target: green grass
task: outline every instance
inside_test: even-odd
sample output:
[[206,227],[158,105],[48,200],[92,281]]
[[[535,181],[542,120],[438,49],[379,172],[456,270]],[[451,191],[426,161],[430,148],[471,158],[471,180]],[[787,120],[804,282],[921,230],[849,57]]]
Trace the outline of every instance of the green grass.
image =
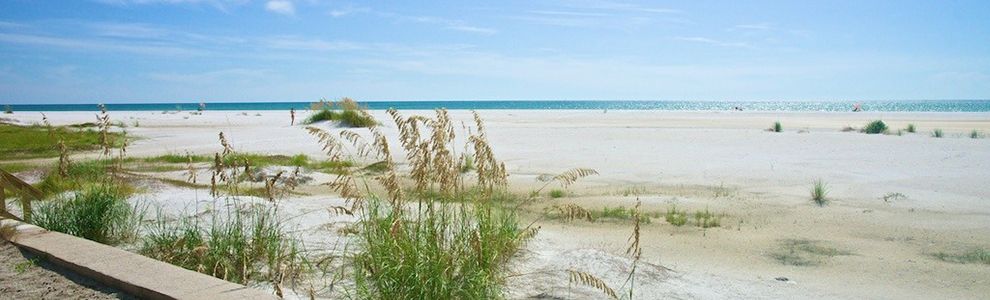
[[302,256],[299,244],[287,234],[280,220],[270,208],[254,208],[247,212],[226,211],[226,214],[213,212],[212,219],[209,223],[183,218],[175,223],[169,223],[160,218],[144,238],[139,252],[143,255],[178,266],[236,283],[246,283],[250,281],[270,281],[276,278],[277,272],[284,270],[290,274],[304,267],[305,260]]
[[553,189],[548,193],[549,197],[556,199],[557,198],[561,198],[565,196],[565,192],[562,190],[557,189]]
[[33,223],[48,230],[56,231],[80,237],[101,243],[113,245],[134,240],[137,236],[138,229],[143,218],[143,211],[139,207],[130,205],[121,194],[118,186],[111,184],[89,186],[70,198],[42,202],[35,210],[33,216]]
[[832,247],[822,241],[803,239],[784,239],[779,241],[780,249],[769,254],[770,257],[785,265],[802,266],[814,266],[823,264],[829,258],[836,256],[852,255],[851,252]]
[[10,173],[14,173],[31,170],[37,169],[40,167],[34,164],[22,163],[0,163],[0,169],[4,170]]
[[338,121],[345,127],[373,127],[378,125],[377,121],[366,113],[358,109],[345,109],[341,111],[326,109],[321,109],[304,120],[304,124],[311,124],[323,121]]
[[[26,126],[20,126],[0,123],[0,145],[0,160],[21,159],[48,157],[57,157],[59,153],[55,145],[59,139],[63,140],[68,150],[72,152],[100,149],[99,132],[94,130],[78,130],[65,127],[52,127],[54,138],[50,136],[46,127],[38,125]],[[112,139],[117,140],[123,135],[119,133],[111,133]]]
[[694,217],[697,226],[703,228],[711,228],[720,226],[720,221],[721,217],[711,212],[707,208],[703,211],[699,211],[695,212]]
[[886,133],[888,129],[887,125],[881,120],[875,120],[866,125],[863,129],[863,133],[864,132],[868,134],[877,134]]
[[359,232],[360,250],[353,259],[357,268],[356,281],[358,298],[383,299],[485,299],[502,298],[502,278],[507,271],[505,263],[514,255],[525,240],[522,236],[516,215],[495,205],[493,201],[462,199],[459,203],[476,203],[472,205],[461,205],[425,199],[418,210],[410,212],[386,208],[382,200],[370,199],[364,213]]
[[688,220],[687,212],[677,210],[676,206],[673,206],[669,209],[668,209],[665,215],[665,219],[669,224],[680,227],[686,224]]
[[462,163],[460,171],[462,173],[466,173],[472,171],[476,169],[473,156],[469,155],[466,155],[462,157]]
[[905,130],[910,133],[915,133],[916,131],[916,126],[913,124],[908,124]]
[[982,248],[975,248],[968,251],[960,253],[954,253],[938,252],[931,255],[934,257],[943,261],[957,263],[969,263],[986,264],[990,265],[990,250]]
[[814,182],[811,191],[811,198],[816,204],[820,206],[824,206],[828,202],[827,195],[829,191],[826,183],[819,179]]
[[940,129],[934,129],[932,132],[932,137],[937,138],[942,138],[944,135],[943,131]]
[[[41,181],[35,186],[47,196],[57,195],[67,191],[78,190],[91,185],[101,185],[106,184],[112,181],[112,177],[109,170],[114,164],[108,160],[90,160],[86,161],[73,162],[69,167],[67,171],[67,176],[63,177],[58,174],[58,167],[54,166],[45,174]],[[120,196],[125,197],[134,192],[134,187],[129,184],[125,181],[118,181],[116,191]]]
[[980,138],[980,133],[976,130],[975,129],[970,132],[969,137],[973,139],[977,139]]
[[[633,210],[620,206],[612,208],[606,206],[601,210],[593,210],[591,211],[593,219],[598,220],[608,219],[625,221],[629,220],[633,220]],[[640,222],[643,224],[648,224],[652,221],[648,214],[640,214]]]
[[772,129],[773,132],[782,132],[782,124],[778,121],[774,123]]

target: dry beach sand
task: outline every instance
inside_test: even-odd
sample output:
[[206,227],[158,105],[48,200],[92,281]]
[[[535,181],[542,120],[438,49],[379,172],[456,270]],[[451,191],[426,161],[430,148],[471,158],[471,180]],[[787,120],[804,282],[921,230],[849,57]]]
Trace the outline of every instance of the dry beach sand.
[[[990,265],[952,263],[933,258],[933,252],[955,253],[990,245],[990,139],[969,139],[967,133],[973,129],[990,134],[990,113],[891,113],[709,112],[518,110],[514,111],[481,111],[496,155],[507,164],[513,189],[524,195],[542,185],[535,177],[576,167],[595,168],[601,175],[585,178],[568,189],[566,198],[540,198],[523,221],[538,219],[543,207],[561,203],[576,203],[589,208],[632,206],[638,198],[646,212],[662,212],[674,205],[691,211],[708,209],[724,215],[721,227],[705,229],[689,225],[674,228],[659,217],[643,227],[643,261],[635,290],[637,298],[723,299],[728,298],[792,298],[887,299],[924,298],[978,299],[990,296]],[[129,156],[149,156],[170,153],[210,154],[220,150],[216,134],[222,130],[238,151],[290,155],[303,153],[321,158],[320,147],[301,125],[289,126],[288,111],[205,111],[201,116],[185,112],[111,112],[112,119],[126,124],[128,133],[141,137],[128,148]],[[631,261],[623,255],[632,229],[630,222],[565,222],[540,219],[541,233],[514,262],[515,276],[509,277],[508,297],[597,298],[595,290],[568,285],[566,269],[577,269],[598,275],[615,288],[621,287]],[[282,200],[289,214],[305,214],[296,220],[313,244],[333,244],[326,234],[316,232],[332,218],[320,209],[342,201],[318,184],[333,179],[328,175],[314,174],[314,182],[304,190],[313,195]],[[161,185],[138,197],[175,211],[210,202],[205,191]],[[845,126],[861,127],[874,119],[882,119],[894,130],[915,124],[919,132],[899,135],[874,135],[839,131]],[[57,125],[94,121],[93,112],[48,112],[48,119]],[[809,191],[816,178],[829,183],[831,203],[821,208],[810,200]],[[5,116],[26,124],[42,122],[40,113],[20,112]],[[808,265],[783,265],[778,258],[783,254],[802,256]],[[394,140],[397,134],[383,110],[371,113],[386,124],[384,130]],[[455,121],[470,124],[470,111],[451,111]],[[781,134],[765,131],[777,120],[785,127]],[[938,127],[946,132],[946,138],[932,138],[929,132]],[[830,254],[812,253],[800,249],[828,249]],[[404,115],[432,113],[428,111],[402,111]],[[904,195],[884,201],[882,196],[893,193]]]

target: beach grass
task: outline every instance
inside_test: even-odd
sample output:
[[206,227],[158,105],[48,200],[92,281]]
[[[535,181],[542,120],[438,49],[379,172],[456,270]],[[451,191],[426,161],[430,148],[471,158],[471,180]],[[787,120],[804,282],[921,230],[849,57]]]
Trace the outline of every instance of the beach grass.
[[780,264],[796,266],[815,266],[823,264],[829,258],[836,256],[842,256],[851,255],[854,253],[833,247],[822,241],[805,239],[783,239],[778,241],[780,248],[775,251],[770,252],[769,256],[774,259]]
[[932,254],[932,256],[942,261],[968,264],[966,263],[986,264],[990,265],[990,250],[983,248],[972,248],[974,249],[959,253],[937,252]]
[[932,137],[937,138],[941,138],[945,135],[944,134],[942,130],[943,129],[934,129],[932,132]]
[[879,134],[886,133],[889,127],[881,120],[876,120],[867,124],[862,130],[864,133],[871,134]]
[[772,131],[777,133],[782,132],[782,126],[781,122],[777,121],[776,121],[771,128]]
[[703,211],[699,211],[695,212],[694,217],[697,226],[702,228],[706,228],[719,227],[721,217],[711,212],[707,208]]
[[209,220],[204,221],[183,217],[175,222],[167,222],[165,217],[159,217],[148,233],[142,238],[140,254],[181,267],[237,283],[246,283],[252,281],[270,282],[287,273],[292,273],[304,268],[305,260],[301,254],[301,246],[285,229],[282,222],[272,208],[255,207],[244,211],[212,211],[208,215]]
[[565,196],[565,191],[558,189],[554,189],[548,192],[549,197],[552,198],[556,199],[557,198],[561,198]]
[[129,204],[119,191],[120,187],[113,184],[101,184],[88,186],[67,199],[60,199],[44,201],[34,210],[32,222],[36,225],[52,231],[56,231],[80,237],[101,243],[113,245],[135,240],[144,215],[143,208]]
[[981,134],[975,129],[974,129],[969,133],[969,137],[972,139],[977,139],[981,137]]
[[[318,103],[311,104],[311,106],[315,112],[303,121],[304,124],[312,124],[324,121],[336,121],[345,127],[373,127],[378,125],[378,122],[363,108],[354,100],[345,97],[337,102],[330,102],[323,100]],[[334,107],[339,107],[341,110],[335,110]]]
[[813,186],[811,190],[811,198],[816,204],[820,206],[824,206],[828,202],[827,195],[829,191],[826,183],[819,179],[813,182]]
[[668,209],[665,215],[665,220],[670,224],[678,227],[682,226],[686,224],[688,220],[688,216],[686,212],[677,210],[676,206],[673,206],[669,209]]
[[[92,129],[75,129],[63,126],[54,126],[50,127],[39,125],[22,126],[0,123],[0,145],[0,160],[23,159],[50,157],[55,157],[60,154],[56,146],[60,139],[70,151],[98,150],[101,146],[100,132]],[[123,136],[121,133],[109,132],[111,139],[116,140]]]
[[905,130],[906,132],[911,133],[915,133],[916,131],[916,126],[913,124],[908,124]]

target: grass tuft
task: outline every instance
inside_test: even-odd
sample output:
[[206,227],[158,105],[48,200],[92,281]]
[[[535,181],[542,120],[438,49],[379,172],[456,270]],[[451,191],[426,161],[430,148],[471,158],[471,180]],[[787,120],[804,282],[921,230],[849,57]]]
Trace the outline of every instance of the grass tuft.
[[697,226],[702,228],[706,228],[719,227],[720,225],[720,216],[717,215],[711,212],[707,208],[703,211],[699,211],[695,212],[694,217]]
[[143,210],[137,206],[132,207],[121,194],[117,186],[110,184],[89,186],[68,199],[45,201],[34,211],[33,222],[40,227],[80,237],[101,243],[113,245],[137,239],[137,231],[144,215]]
[[827,195],[829,191],[826,183],[819,179],[814,182],[811,191],[811,197],[814,202],[820,206],[824,206],[828,202]]
[[990,250],[982,248],[977,248],[961,253],[954,253],[938,252],[931,255],[934,257],[943,261],[957,263],[971,263],[986,264],[990,265]]
[[944,135],[943,131],[940,129],[934,129],[932,132],[932,137],[937,138],[942,138]]
[[669,224],[680,227],[686,224],[688,220],[687,213],[684,211],[678,211],[676,207],[677,206],[673,206],[669,209],[668,209],[665,215],[665,219]]
[[876,120],[869,123],[862,129],[864,133],[871,134],[879,134],[886,133],[888,129],[887,125],[881,120]]
[[175,265],[236,283],[245,283],[249,281],[272,281],[285,274],[299,269],[304,262],[299,246],[282,227],[281,221],[272,209],[257,207],[245,212],[227,211],[226,214],[214,212],[209,223],[183,218],[176,223],[169,223],[161,218],[144,238],[139,252],[143,255]]
[[780,132],[782,132],[782,124],[778,121],[774,123],[772,129],[771,127],[771,131],[779,133]]
[[562,190],[558,189],[554,189],[549,192],[549,196],[552,198],[556,199],[557,198],[561,198],[565,196],[565,192]]
[[905,130],[906,131],[909,133],[915,133],[916,131],[916,126],[913,124],[908,124]]
[[972,139],[977,139],[981,137],[980,133],[976,130],[975,129],[970,132],[969,137]]
[[769,256],[784,265],[801,266],[814,266],[823,264],[829,258],[836,256],[852,255],[851,252],[832,247],[822,241],[803,239],[784,239],[779,241],[781,249],[770,253]]

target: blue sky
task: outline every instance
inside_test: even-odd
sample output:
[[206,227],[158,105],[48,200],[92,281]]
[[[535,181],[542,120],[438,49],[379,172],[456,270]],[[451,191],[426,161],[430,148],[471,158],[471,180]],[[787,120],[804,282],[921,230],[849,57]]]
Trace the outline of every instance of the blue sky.
[[79,1],[0,0],[0,103],[176,102],[181,101],[300,101],[347,96],[363,100],[528,99],[773,100],[926,99],[989,99],[990,91],[990,1],[684,1],[680,2],[544,1],[433,1],[227,0],[105,0]]

